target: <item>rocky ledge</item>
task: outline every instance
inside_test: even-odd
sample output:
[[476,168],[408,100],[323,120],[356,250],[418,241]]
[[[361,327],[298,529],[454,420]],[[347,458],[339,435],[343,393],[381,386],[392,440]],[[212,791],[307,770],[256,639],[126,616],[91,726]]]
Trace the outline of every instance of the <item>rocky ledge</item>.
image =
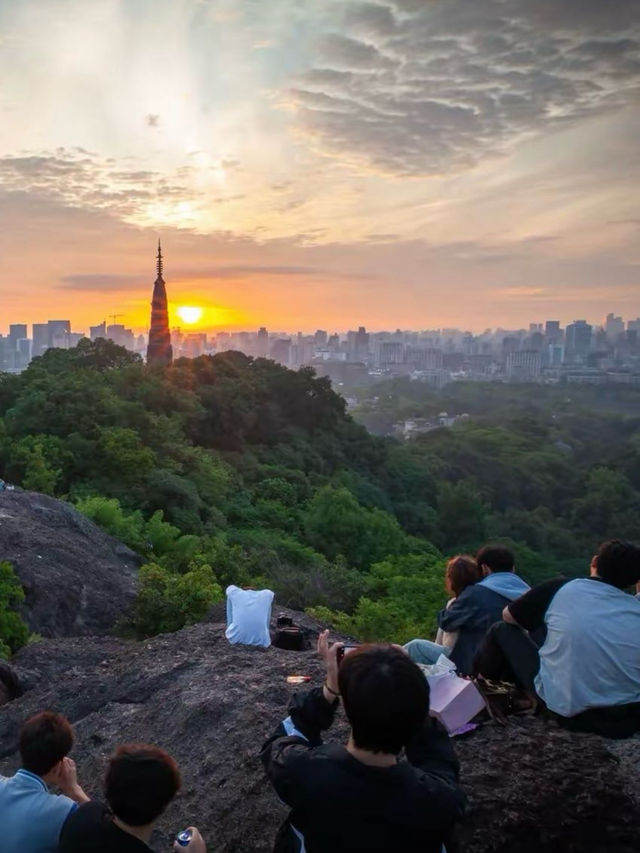
[[31,630],[47,637],[78,635],[98,635],[110,632],[120,616],[129,608],[135,597],[140,557],[120,542],[107,534],[69,504],[44,495],[16,490],[0,492],[0,559],[11,561],[25,591],[25,601],[21,611]]
[[[143,741],[161,744],[178,759],[183,775],[183,790],[161,821],[154,843],[155,850],[167,849],[173,832],[190,823],[198,825],[215,853],[268,853],[286,811],[266,782],[257,756],[261,745],[283,715],[291,690],[284,680],[288,674],[309,674],[317,684],[323,675],[315,653],[229,646],[217,612],[205,623],[141,643],[105,638],[47,640],[25,647],[13,660],[28,690],[19,700],[0,708],[0,772],[6,773],[17,767],[16,744],[20,721],[44,707],[65,713],[75,725],[78,740],[74,752],[82,782],[92,796],[98,797],[107,757],[120,742]],[[630,794],[638,789],[639,740],[612,745],[594,736],[570,734],[541,719],[515,719],[505,728],[490,723],[457,741],[464,786],[469,798],[468,816],[460,831],[461,849],[470,853],[632,853],[638,850],[639,805]],[[343,737],[346,728],[343,719],[329,737]],[[300,618],[311,637],[314,627],[307,617]]]

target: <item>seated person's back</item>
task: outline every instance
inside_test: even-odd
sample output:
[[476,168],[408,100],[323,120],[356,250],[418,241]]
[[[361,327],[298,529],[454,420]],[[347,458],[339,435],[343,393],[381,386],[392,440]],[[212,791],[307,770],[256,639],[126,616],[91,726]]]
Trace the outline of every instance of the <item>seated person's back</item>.
[[[22,766],[12,778],[0,777],[0,850],[30,853],[56,853],[62,825],[79,804],[88,799],[76,781],[75,764],[67,756],[73,746],[73,732],[70,724],[63,716],[49,712],[42,712],[28,719],[21,729],[19,743]],[[56,785],[66,792],[60,795],[50,794],[48,784]]]
[[[439,853],[463,811],[464,798],[458,786],[458,763],[448,736],[428,715],[428,683],[417,666],[398,648],[386,646],[364,646],[344,658],[338,679],[334,647],[326,647],[326,635],[321,635],[320,649],[327,664],[326,687],[295,696],[290,715],[263,748],[262,756],[268,775],[281,799],[292,809],[288,821],[281,827],[274,853],[345,853],[359,849],[377,853]],[[331,726],[339,692],[342,696],[345,710],[353,730],[348,744],[321,744],[320,731]],[[407,760],[398,760],[398,755],[404,747]]]
[[[98,802],[88,803],[77,810],[66,822],[61,833],[59,853],[149,853],[148,845],[155,823],[179,790],[181,782],[178,768],[172,757],[158,747],[145,744],[133,744],[120,747],[111,758],[105,780],[105,796],[108,806]],[[204,842],[196,829],[192,827],[193,839],[187,847],[181,848],[189,853],[206,853]]]
[[636,546],[614,540],[603,545],[592,561],[590,578],[550,581],[534,589],[507,607],[513,622],[530,631],[546,625],[547,637],[539,651],[540,668],[535,681],[536,691],[550,709],[563,717],[572,717],[589,709],[640,703],[640,601],[624,592],[625,588],[635,583],[640,575],[640,549]]
[[485,546],[477,554],[476,561],[484,576],[482,580],[467,587],[448,608],[444,609],[439,615],[439,627],[445,632],[458,632],[458,637],[450,657],[461,674],[470,674],[473,670],[473,662],[475,655],[491,625],[500,620],[505,606],[528,591],[529,587],[514,571],[515,562],[513,553],[505,546]]

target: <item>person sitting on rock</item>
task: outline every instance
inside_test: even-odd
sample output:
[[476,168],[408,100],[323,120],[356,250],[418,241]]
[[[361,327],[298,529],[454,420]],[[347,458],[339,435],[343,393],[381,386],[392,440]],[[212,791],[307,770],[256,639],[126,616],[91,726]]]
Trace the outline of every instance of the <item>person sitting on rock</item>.
[[[274,853],[345,853],[359,849],[371,853],[440,853],[450,837],[455,822],[462,816],[465,799],[458,785],[459,766],[451,741],[442,727],[429,716],[429,687],[424,675],[401,647],[386,645],[364,645],[347,654],[338,668],[336,655],[339,644],[329,645],[327,630],[319,635],[318,650],[326,665],[325,686],[294,696],[289,715],[262,748],[261,757],[275,792],[292,809],[276,838]],[[341,696],[351,728],[348,744],[322,744],[321,731],[330,728]],[[403,749],[406,760],[398,759]]]
[[[624,591],[640,581],[640,547],[628,542],[612,540],[601,545],[590,564],[590,577],[570,580],[559,578],[540,584],[505,608],[502,622],[492,627],[476,658],[476,670],[485,677],[510,680],[540,699],[562,724],[575,730],[589,731],[611,737],[627,737],[640,730],[640,600]],[[546,626],[546,638],[539,649],[527,633]]]
[[[464,554],[453,557],[447,564],[445,574],[445,586],[448,593],[452,596],[447,603],[446,609],[450,608],[467,587],[474,584],[482,579],[482,574],[474,557]],[[424,639],[415,639],[408,642],[404,647],[411,659],[418,663],[425,664],[435,664],[440,655],[450,656],[458,638],[458,631],[452,631],[448,632],[438,627],[435,642]]]
[[519,597],[529,590],[530,586],[515,573],[515,559],[511,549],[501,545],[489,545],[482,548],[476,555],[476,561],[483,578],[478,582],[466,587],[451,605],[440,612],[438,619],[439,627],[446,632],[458,632],[457,640],[451,652],[450,657],[460,674],[471,674],[473,669],[473,660],[476,653],[491,626],[502,618],[502,611],[509,602]]
[[[108,806],[94,801],[81,806],[66,822],[61,833],[59,853],[149,853],[149,842],[155,823],[175,796],[181,786],[181,777],[176,763],[170,755],[158,747],[145,744],[120,745],[110,760],[106,774],[104,792]],[[192,834],[190,842],[184,847],[175,842],[174,849],[191,853],[206,853],[206,845],[196,827],[189,827]]]
[[[28,719],[22,726],[19,737],[21,767],[12,778],[0,777],[0,849],[8,851],[27,851],[31,853],[53,853],[58,850],[60,832],[69,815],[78,809],[78,805],[87,802],[88,798],[78,783],[75,764],[68,756],[73,746],[73,730],[68,720],[60,714],[44,711]],[[48,785],[57,786],[63,793],[58,795],[49,793]]]

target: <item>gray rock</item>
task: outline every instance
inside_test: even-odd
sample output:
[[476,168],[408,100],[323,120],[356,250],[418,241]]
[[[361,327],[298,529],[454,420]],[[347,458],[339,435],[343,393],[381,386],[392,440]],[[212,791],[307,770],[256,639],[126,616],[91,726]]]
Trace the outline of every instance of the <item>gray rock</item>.
[[118,618],[129,608],[136,595],[137,571],[141,561],[138,555],[103,531],[69,504],[44,495],[16,490],[0,492],[0,559],[11,561],[25,590],[25,600],[22,612],[31,630],[47,637],[103,634],[111,631]]
[[[161,819],[153,844],[156,851],[168,850],[172,834],[192,822],[200,828],[214,853],[266,853],[271,850],[278,826],[287,813],[266,781],[258,757],[260,746],[284,715],[292,689],[284,681],[289,674],[311,675],[315,684],[321,684],[322,670],[315,653],[230,646],[224,637],[224,625],[219,619],[143,642],[103,638],[45,640],[22,649],[13,661],[20,675],[28,673],[29,692],[0,710],[0,774],[17,767],[16,745],[20,721],[37,711],[48,707],[66,714],[76,726],[77,742],[73,754],[78,763],[81,781],[92,796],[100,797],[101,781],[109,754],[120,742],[143,741],[161,744],[177,758],[183,774],[183,791]],[[503,728],[490,723],[456,743],[470,807],[461,832],[461,850],[472,853],[631,853],[636,850],[640,810],[628,794],[639,779],[629,781],[607,743],[596,737],[567,733],[553,724],[536,719],[520,719]],[[340,740],[347,734],[343,716],[327,737]],[[321,627],[298,613],[310,635]]]

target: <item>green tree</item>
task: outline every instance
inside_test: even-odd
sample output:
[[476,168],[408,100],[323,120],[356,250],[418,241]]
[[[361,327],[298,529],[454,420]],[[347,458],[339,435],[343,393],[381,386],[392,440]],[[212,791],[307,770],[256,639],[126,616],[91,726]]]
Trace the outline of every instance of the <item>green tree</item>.
[[24,591],[12,566],[9,562],[3,560],[0,564],[0,657],[7,658],[27,643],[29,636],[28,627],[16,609],[24,599]]
[[310,503],[304,517],[304,527],[307,540],[312,546],[332,560],[341,556],[345,558],[348,564],[360,569],[366,569],[373,563],[391,554],[398,554],[407,547],[406,537],[396,519],[380,509],[368,509],[360,505],[351,492],[344,488],[335,489],[329,485],[317,491]]
[[159,633],[176,631],[185,626],[200,621],[206,614],[211,605],[225,597],[210,566],[206,565],[195,565],[182,575],[174,575],[166,568],[155,563],[149,563],[141,567],[139,574],[139,592],[132,611],[131,624],[137,636],[141,638]]

